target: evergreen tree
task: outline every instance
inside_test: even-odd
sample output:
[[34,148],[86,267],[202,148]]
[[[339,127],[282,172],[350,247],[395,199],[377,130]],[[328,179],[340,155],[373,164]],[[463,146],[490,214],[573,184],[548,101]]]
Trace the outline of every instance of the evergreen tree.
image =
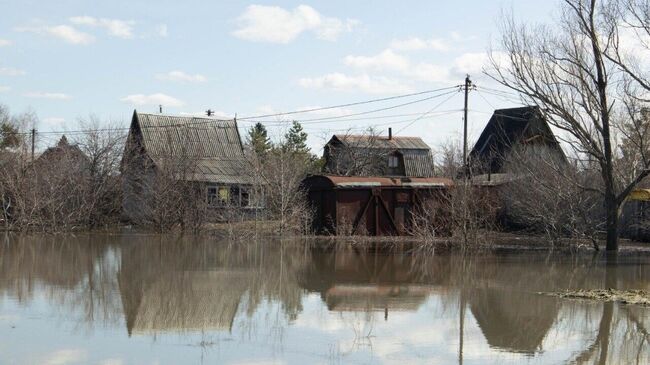
[[21,144],[22,140],[21,136],[18,129],[12,119],[7,108],[0,104],[0,150],[8,148],[13,148],[17,147]]
[[298,121],[293,121],[292,126],[289,130],[285,135],[284,147],[287,151],[291,152],[300,153],[309,153],[309,149],[306,143],[308,136],[301,125]]
[[258,122],[248,130],[247,142],[258,157],[263,157],[271,150],[272,146],[266,127],[261,123]]

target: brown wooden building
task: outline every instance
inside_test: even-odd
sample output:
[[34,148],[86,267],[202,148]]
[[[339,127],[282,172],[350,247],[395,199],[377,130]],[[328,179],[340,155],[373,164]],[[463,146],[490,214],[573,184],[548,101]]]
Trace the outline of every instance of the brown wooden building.
[[430,147],[420,137],[394,137],[389,129],[389,136],[361,135],[333,135],[324,148],[324,157],[325,161],[324,172],[330,174],[348,176],[393,176],[416,177],[432,177],[434,172],[434,164]]
[[[346,235],[364,234],[376,236],[407,235],[411,233],[414,215],[425,209],[430,216],[435,216],[431,210],[443,210],[443,206],[440,202],[452,184],[451,180],[440,178],[399,178],[377,177],[355,177],[320,175],[314,175],[303,180],[303,188],[307,191],[309,203],[314,212],[313,229],[315,233]],[[445,228],[441,222],[437,228],[442,232]],[[444,216],[441,211],[440,217]]]
[[262,203],[254,188],[256,181],[253,166],[245,154],[235,120],[220,120],[213,118],[172,116],[160,114],[146,114],[134,112],[122,162],[122,173],[124,194],[123,209],[126,216],[131,219],[141,219],[147,215],[154,188],[157,175],[164,173],[172,178],[195,183],[197,189],[202,190],[207,204],[214,208],[230,208],[259,209]]

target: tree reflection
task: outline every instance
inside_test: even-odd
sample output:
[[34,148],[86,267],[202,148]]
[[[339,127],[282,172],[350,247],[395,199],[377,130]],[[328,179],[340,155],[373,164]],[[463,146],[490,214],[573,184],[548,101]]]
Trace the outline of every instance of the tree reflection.
[[457,332],[443,344],[430,344],[447,348],[449,344],[458,345],[457,362],[468,361],[467,344],[476,352],[477,344],[484,344],[487,357],[506,353],[546,362],[544,356],[560,347],[568,351],[561,357],[568,363],[646,363],[650,355],[649,308],[611,303],[597,303],[558,299],[537,293],[582,288],[648,289],[650,281],[648,258],[621,257],[619,262],[608,265],[599,257],[574,256],[568,257],[549,256],[545,262],[538,256],[490,253],[436,256],[396,246],[363,246],[344,244],[267,240],[247,243],[217,242],[212,237],[140,235],[109,235],[94,234],[75,236],[6,236],[0,246],[0,295],[7,295],[26,307],[36,298],[44,298],[66,318],[76,318],[81,327],[120,326],[127,335],[238,333],[242,335],[268,334],[275,345],[282,345],[284,336],[296,322],[311,314],[303,308],[303,301],[311,292],[327,313],[326,321],[336,321],[355,337],[349,341],[331,345],[330,350],[342,356],[353,351],[374,351],[373,340],[387,336],[398,343],[410,328],[401,328],[393,313],[400,312],[402,320],[410,314],[427,310],[429,317],[442,317],[434,322]]

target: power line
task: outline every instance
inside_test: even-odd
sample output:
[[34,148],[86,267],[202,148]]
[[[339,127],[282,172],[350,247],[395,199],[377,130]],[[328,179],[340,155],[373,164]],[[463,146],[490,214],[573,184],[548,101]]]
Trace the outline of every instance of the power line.
[[340,108],[348,107],[365,104],[385,101],[414,96],[432,93],[447,90],[454,89],[459,86],[452,86],[448,87],[406,94],[388,97],[356,102],[323,107],[314,108],[295,111],[283,112],[271,114],[253,116],[237,118],[240,120],[258,119],[279,116],[282,116],[296,114],[300,114],[333,109]]
[[[455,93],[458,86],[452,86],[443,88],[382,98],[325,107],[271,114],[263,115],[252,117],[237,118],[237,120],[242,120],[247,123],[252,122],[265,122],[263,121],[250,121],[250,119],[297,114],[312,112],[379,102],[409,97],[437,92],[447,90],[451,91],[436,95],[382,108],[339,116],[305,119],[305,124],[312,124],[332,122],[338,119],[345,121],[369,119],[372,118],[361,118],[353,119],[348,117],[365,115],[398,108],[430,100],[450,94]],[[38,135],[71,135],[101,132],[117,132],[131,130],[127,127],[119,127],[117,128],[107,128],[89,129],[49,131],[38,132]],[[165,128],[213,123],[216,121],[230,121],[228,120],[199,117],[191,117],[203,120],[187,123],[158,126],[140,126],[144,129],[151,128]],[[32,136],[32,131],[28,132],[6,132],[5,134]],[[281,124],[284,122],[276,121],[265,121],[269,124],[275,123]],[[228,128],[224,126],[212,126],[219,128]],[[378,118],[386,118],[391,116],[379,116]],[[416,113],[411,114],[416,116]]]
[[[304,121],[302,120],[297,120],[302,124],[323,123],[327,123],[337,119],[348,117],[371,114],[393,109],[418,103],[438,98],[449,94],[456,93],[456,89],[445,93],[440,94],[404,103],[382,108],[361,112],[348,114],[341,116],[336,116],[312,119]],[[275,123],[276,124],[285,124],[289,121],[284,122],[280,121],[274,122],[267,122],[267,124]],[[260,122],[258,121],[250,121],[253,122]]]
[[455,96],[457,94],[452,94],[452,95],[441,102],[428,111],[424,113],[420,116],[411,121],[411,122],[396,132],[396,134],[401,132],[403,130],[432,112],[436,109]]

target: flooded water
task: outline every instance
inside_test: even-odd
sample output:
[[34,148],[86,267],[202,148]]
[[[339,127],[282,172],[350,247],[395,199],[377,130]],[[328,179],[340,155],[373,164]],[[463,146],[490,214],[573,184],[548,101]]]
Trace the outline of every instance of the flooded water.
[[0,239],[0,364],[419,364],[465,364],[650,363],[650,307],[571,300],[540,295],[536,292],[581,288],[650,289],[650,258],[646,256],[624,256],[614,265],[592,256],[562,257],[539,254],[424,255],[403,250],[364,249],[353,246],[264,241],[249,243],[221,242],[212,239],[167,237],[131,234],[66,237],[4,237]]

